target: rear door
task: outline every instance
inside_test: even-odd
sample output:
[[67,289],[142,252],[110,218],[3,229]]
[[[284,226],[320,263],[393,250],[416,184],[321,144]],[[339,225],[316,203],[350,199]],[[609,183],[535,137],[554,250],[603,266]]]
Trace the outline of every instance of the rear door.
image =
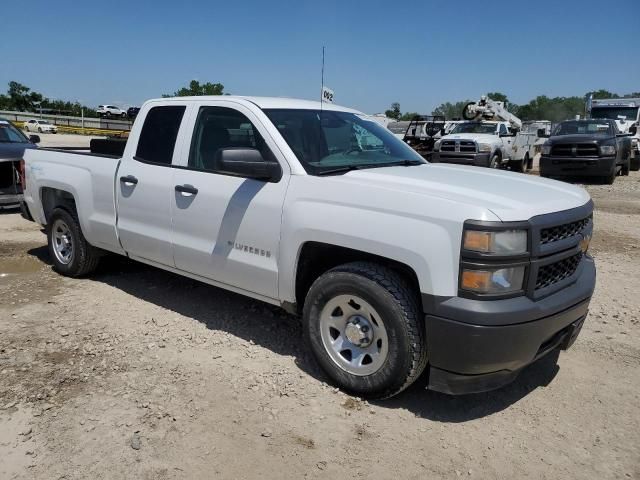
[[148,110],[139,134],[136,150],[126,148],[116,179],[116,192],[118,219],[117,223],[120,240],[124,249],[130,256],[170,266],[174,266],[171,239],[171,203],[174,191],[173,187],[171,163],[174,157],[181,126],[186,114],[187,104],[154,105]]
[[[258,117],[250,109],[239,103],[222,100],[199,105],[194,111],[189,126],[190,145],[185,145],[180,160],[174,169],[171,202],[173,225],[172,237],[176,267],[187,272],[269,298],[277,298],[278,254],[282,209],[289,177],[287,164]],[[216,154],[220,149],[230,147],[255,148],[261,151],[263,157],[278,160],[285,174],[275,183],[225,174],[217,169]]]

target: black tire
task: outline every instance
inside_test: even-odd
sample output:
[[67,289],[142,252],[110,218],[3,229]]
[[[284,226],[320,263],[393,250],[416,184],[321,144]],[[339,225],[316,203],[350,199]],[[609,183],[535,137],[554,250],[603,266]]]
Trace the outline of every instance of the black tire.
[[127,113],[125,112],[124,111],[121,115],[122,118],[126,118],[127,117]]
[[111,116],[111,112],[109,111],[107,111],[105,115],[106,115],[107,118],[110,118]]
[[38,132],[41,133],[42,133],[42,131],[41,127],[38,127]]
[[526,155],[525,153],[526,165],[526,170],[529,171],[533,169],[533,157],[530,157],[528,153]]
[[520,160],[513,160],[509,162],[510,164],[511,170],[515,172],[524,173],[527,160],[525,157],[524,159]]
[[501,165],[501,159],[500,154],[497,153],[493,154],[489,162],[488,167],[489,168],[495,169],[499,169]]
[[[377,264],[365,262],[355,262],[336,267],[322,275],[313,283],[306,297],[303,312],[305,338],[320,366],[336,385],[348,392],[367,398],[387,398],[399,393],[410,385],[420,376],[427,364],[425,329],[417,293],[402,276],[387,268]],[[377,361],[383,362],[377,370],[365,375],[356,375],[339,366],[323,343],[321,314],[328,303],[344,296],[354,296],[372,306],[381,321],[387,340],[386,355]],[[381,344],[379,338],[376,343],[379,348]]]
[[630,158],[627,158],[626,162],[622,165],[621,171],[621,175],[624,176],[628,176],[630,171],[630,162],[631,162]]
[[617,169],[618,168],[614,167],[613,172],[607,176],[604,177],[604,183],[610,185],[612,185],[614,182],[617,175]]
[[633,171],[639,171],[640,169],[640,153],[636,150],[634,157],[630,159],[630,170]]
[[[56,208],[52,213],[49,219],[47,227],[47,235],[49,255],[52,261],[54,269],[65,276],[76,277],[87,275],[95,270],[99,262],[100,256],[99,251],[88,243],[83,234],[76,214],[61,208]],[[61,260],[55,250],[56,239],[54,230],[62,224],[68,226],[68,238],[72,247],[72,253],[69,261],[65,263]]]

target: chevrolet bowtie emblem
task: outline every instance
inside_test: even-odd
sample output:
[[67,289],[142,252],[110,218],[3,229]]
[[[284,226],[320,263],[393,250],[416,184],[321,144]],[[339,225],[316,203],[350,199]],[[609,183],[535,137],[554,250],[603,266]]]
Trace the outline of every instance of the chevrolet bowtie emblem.
[[587,251],[590,243],[591,237],[590,233],[589,235],[583,235],[583,237],[580,243],[581,252],[586,253]]

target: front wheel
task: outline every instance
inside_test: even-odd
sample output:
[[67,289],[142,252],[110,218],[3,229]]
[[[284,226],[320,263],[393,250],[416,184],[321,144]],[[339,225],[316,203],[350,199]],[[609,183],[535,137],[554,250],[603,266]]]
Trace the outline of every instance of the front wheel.
[[78,277],[85,275],[95,270],[99,261],[99,252],[87,242],[81,230],[77,216],[57,207],[52,213],[48,223],[47,234],[49,254],[55,270],[65,276]]
[[303,312],[305,336],[317,361],[333,382],[346,391],[368,398],[383,398],[393,396],[411,385],[423,371],[427,362],[425,331],[416,293],[402,276],[382,266],[366,262],[354,262],[337,267],[325,273],[314,282],[307,295]]
[[501,165],[501,158],[498,154],[494,154],[491,158],[491,159],[489,163],[489,168],[495,169],[499,169]]
[[121,115],[122,118],[126,118],[127,117],[127,113],[125,112],[124,111]]

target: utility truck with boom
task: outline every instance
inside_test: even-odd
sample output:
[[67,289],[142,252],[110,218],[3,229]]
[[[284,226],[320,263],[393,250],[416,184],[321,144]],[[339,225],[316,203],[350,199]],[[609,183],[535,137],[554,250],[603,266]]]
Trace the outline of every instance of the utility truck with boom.
[[76,278],[90,274],[107,251],[275,305],[301,317],[307,345],[331,381],[348,392],[367,397],[389,397],[405,389],[426,371],[429,389],[455,394],[492,390],[513,380],[527,365],[554,350],[570,348],[584,323],[595,283],[595,265],[587,250],[592,231],[592,202],[585,189],[546,179],[452,165],[430,164],[380,124],[360,112],[331,104],[280,98],[207,96],[166,98],[144,103],[120,156],[39,149],[25,151],[25,215],[45,227],[52,264],[59,273]]
[[480,101],[468,103],[463,110],[463,117],[466,121],[456,125],[448,135],[435,142],[431,158],[432,162],[452,163],[487,167],[495,169],[509,167],[513,170],[523,172],[531,164],[534,153],[534,146],[537,140],[543,135],[543,131],[522,130],[523,122],[517,117],[506,109],[503,102],[493,100],[486,96],[482,96]]

